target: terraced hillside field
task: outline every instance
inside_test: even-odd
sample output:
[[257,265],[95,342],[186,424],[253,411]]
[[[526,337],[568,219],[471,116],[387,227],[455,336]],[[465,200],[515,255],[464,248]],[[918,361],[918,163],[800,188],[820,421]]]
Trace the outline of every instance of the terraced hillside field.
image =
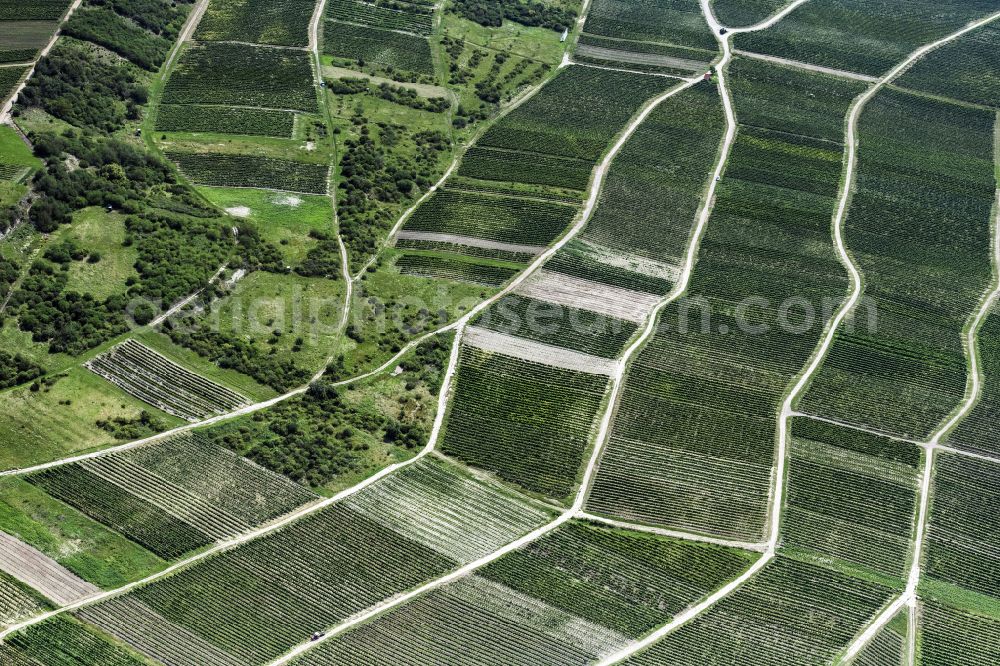
[[0,110],[0,665],[9,666],[989,666],[1000,653],[1000,428],[1000,97],[1000,5],[992,0],[80,0],[0,0]]

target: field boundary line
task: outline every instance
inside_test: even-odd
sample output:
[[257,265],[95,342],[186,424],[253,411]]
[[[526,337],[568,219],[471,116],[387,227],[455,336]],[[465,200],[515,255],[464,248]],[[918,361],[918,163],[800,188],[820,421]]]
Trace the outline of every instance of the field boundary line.
[[167,59],[161,69],[164,82],[168,78],[175,60],[182,49],[184,43],[191,40],[193,33],[200,22],[209,4],[209,0],[199,0],[192,9],[182,30],[175,41],[174,45]]
[[625,68],[613,67],[578,61],[571,58],[565,62],[566,66],[570,65],[588,68],[647,76],[654,76],[682,81],[689,80],[690,77],[685,77],[669,74],[662,72],[647,72]]
[[878,82],[878,77],[859,73],[816,65],[801,61],[748,51],[738,49],[734,49],[734,54],[751,59],[764,61],[791,68],[800,69],[842,78],[874,83]]
[[[354,279],[360,279],[369,266],[373,265],[383,250],[393,245],[395,239],[405,223],[419,207],[438,190],[446,185],[447,181],[459,166],[469,150],[477,145],[478,140],[494,125],[544,88],[557,74],[567,61],[573,40],[568,38],[563,53],[563,60],[552,72],[536,85],[528,87],[504,106],[495,117],[491,118],[466,139],[463,146],[455,146],[453,159],[444,173],[430,188],[399,216],[375,255],[355,274]],[[581,11],[572,33],[578,33],[581,29],[588,13],[591,0],[584,0]]]
[[771,545],[776,547],[780,526],[780,507],[784,481],[783,477],[784,457],[788,436],[788,422],[794,412],[793,405],[824,360],[840,325],[861,298],[863,280],[860,270],[850,255],[843,239],[843,226],[856,178],[857,165],[858,135],[857,125],[861,113],[869,101],[885,86],[909,68],[915,62],[929,52],[967,33],[1000,17],[1000,12],[972,23],[945,37],[919,48],[898,64],[865,91],[853,102],[847,118],[846,143],[847,161],[837,209],[833,220],[834,238],[836,249],[842,263],[848,272],[850,288],[849,294],[827,325],[820,343],[814,352],[811,359],[784,401],[779,419],[779,472],[776,477],[775,498],[772,502],[771,529]]
[[[979,306],[967,321],[962,337],[969,372],[964,398],[953,412],[934,432],[925,445],[926,455],[919,488],[919,502],[911,551],[912,558],[905,590],[899,599],[899,603],[914,603],[920,578],[923,543],[926,535],[930,493],[936,451],[940,446],[940,440],[975,406],[981,392],[981,376],[977,335],[979,329],[1000,294],[1000,205],[992,211],[995,218],[992,228],[992,255],[993,283],[981,298]],[[921,47],[896,66],[857,99],[848,120],[848,147],[851,164],[856,160],[857,142],[857,121],[864,106],[878,91],[904,72],[926,54],[999,18],[1000,11],[981,19],[971,22],[959,30],[936,41]],[[849,269],[858,279],[857,288],[835,317],[824,342],[812,364],[813,372],[820,363],[835,335],[836,328],[860,297],[860,273],[849,257],[839,235],[844,215],[842,210],[837,228],[838,249],[849,262]],[[878,615],[845,650],[843,659],[849,659],[857,655],[892,618],[887,609]],[[848,178],[840,208],[845,208],[853,178]],[[796,387],[800,389],[807,383],[805,376]],[[783,413],[782,423],[786,425],[787,419]],[[786,405],[791,405],[791,396]]]
[[764,553],[767,544],[724,539],[690,532],[668,529],[609,518],[581,510],[575,517],[584,520],[633,531],[650,533],[670,538],[707,543],[732,548]]
[[408,36],[429,40],[433,33],[426,35],[399,29],[379,27],[337,18],[325,17],[325,21],[369,29],[395,33]]
[[905,438],[875,429],[844,421],[815,415],[794,410],[788,416],[795,418],[803,418],[830,424],[836,426],[857,431],[884,438],[921,447],[926,447],[926,443],[916,440]]
[[690,606],[679,613],[667,624],[621,650],[605,657],[597,662],[598,666],[608,666],[619,662],[650,646],[674,630],[683,626],[737,590],[747,581],[756,575],[767,564],[775,557],[774,551],[766,550],[760,558],[755,562],[742,574],[695,605]]
[[201,44],[220,44],[237,45],[258,48],[295,51],[306,52],[310,52],[310,46],[292,46],[251,42],[235,40],[204,40],[192,39],[191,41]]

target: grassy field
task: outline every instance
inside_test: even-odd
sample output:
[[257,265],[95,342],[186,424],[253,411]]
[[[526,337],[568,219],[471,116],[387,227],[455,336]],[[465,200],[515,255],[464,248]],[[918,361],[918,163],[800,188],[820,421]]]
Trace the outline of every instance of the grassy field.
[[293,267],[299,264],[316,244],[316,240],[310,237],[310,231],[330,232],[333,227],[333,211],[328,197],[284,194],[250,189],[204,187],[199,190],[214,204],[236,218],[245,219],[252,223],[266,240],[277,245],[287,263]]
[[0,528],[45,553],[84,579],[104,588],[116,587],[152,574],[165,567],[165,562],[151,553],[89,518],[75,509],[49,496],[45,492],[22,479],[14,477],[0,480]]
[[137,256],[136,248],[123,246],[126,234],[123,217],[100,208],[87,208],[76,213],[72,224],[60,229],[59,238],[70,239],[92,256],[99,252],[101,259],[94,263],[84,260],[72,262],[69,267],[68,290],[91,295],[100,301],[111,295],[125,293],[128,278],[139,278],[134,266]]
[[560,42],[561,34],[550,29],[537,27],[529,27],[507,20],[499,27],[487,27],[448,12],[442,14],[441,30],[445,34],[493,51],[507,51],[511,54],[556,65],[561,61],[565,44]]
[[[323,367],[335,347],[340,336],[337,330],[342,315],[344,287],[343,282],[317,278],[307,278],[295,275],[280,275],[264,272],[257,272],[248,276],[238,284],[233,293],[222,302],[218,314],[219,330],[225,334],[251,341],[278,360],[289,360],[311,372]],[[300,337],[303,341],[299,351],[292,351]]]
[[0,163],[11,165],[25,166],[35,168],[39,168],[42,164],[41,160],[33,156],[31,150],[23,141],[16,130],[6,125],[0,125]]
[[74,367],[47,389],[32,391],[27,386],[0,393],[0,441],[5,442],[0,452],[0,469],[11,469],[40,463],[77,453],[106,446],[116,442],[112,435],[96,426],[95,421],[121,417],[134,418],[143,410],[153,413],[166,427],[180,425],[181,421],[132,398],[98,376],[81,367]]
[[318,150],[307,150],[304,142],[299,140],[260,136],[252,137],[213,133],[158,132],[161,148],[166,151],[215,154],[246,154],[313,163],[326,164],[329,158]]

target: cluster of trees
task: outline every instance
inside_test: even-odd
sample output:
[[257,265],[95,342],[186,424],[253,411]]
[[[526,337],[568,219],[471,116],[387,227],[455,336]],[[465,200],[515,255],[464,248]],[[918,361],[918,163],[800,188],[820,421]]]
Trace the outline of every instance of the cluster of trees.
[[428,98],[420,96],[412,89],[387,83],[380,83],[376,89],[376,95],[385,100],[419,110],[434,112],[446,112],[450,106],[449,101],[443,97]]
[[148,91],[128,68],[104,61],[84,46],[61,40],[52,51],[36,65],[35,71],[18,99],[21,107],[39,107],[56,117],[76,126],[109,133],[119,129],[127,120],[139,120],[142,107],[148,100]]
[[45,168],[37,173],[32,185],[39,197],[32,205],[29,218],[38,230],[47,233],[70,221],[72,212],[89,206],[109,207],[129,213],[138,213],[144,209],[143,200],[151,187],[175,183],[175,176],[170,166],[158,157],[146,153],[138,147],[115,138],[90,132],[70,129],[62,134],[46,133],[31,133],[31,139],[35,155],[45,160]]
[[308,277],[322,277],[335,280],[341,277],[341,256],[339,244],[335,234],[314,229],[309,232],[310,237],[317,241],[316,245],[308,251],[306,256],[295,270],[298,274]]
[[341,389],[323,380],[312,384],[304,395],[256,413],[248,420],[239,421],[207,431],[205,435],[214,443],[225,446],[263,466],[305,485],[319,487],[329,483],[344,474],[359,469],[363,454],[370,444],[361,436],[362,432],[374,433],[391,425],[386,418],[376,413],[360,410],[344,400]]
[[242,225],[237,228],[237,242],[239,250],[238,254],[240,262],[240,267],[248,271],[259,270],[275,273],[287,273],[284,260],[278,247],[262,238],[256,228],[246,225]]
[[[346,331],[347,336],[362,346],[373,341],[380,352],[397,352],[416,336],[447,323],[448,313],[443,310],[433,312],[406,301],[385,301],[367,291],[364,278],[355,289],[359,300],[356,306],[359,310]],[[344,368],[332,367],[328,370],[339,378],[343,377]]]
[[66,291],[67,275],[61,266],[43,258],[34,262],[19,289],[12,295],[8,308],[18,314],[20,329],[31,333],[34,342],[49,342],[49,352],[58,353],[79,354],[127,330],[128,324],[125,315],[128,298],[124,295],[114,295],[101,302],[89,294],[80,294],[74,291]]
[[118,441],[131,441],[148,437],[166,430],[166,424],[146,410],[142,410],[138,416],[130,418],[124,417],[96,421],[96,426],[109,433]]
[[560,32],[572,25],[576,18],[576,13],[570,9],[551,4],[526,0],[455,0],[452,6],[453,11],[463,17],[488,27],[500,27],[504,18],[527,26],[549,28]]
[[310,372],[296,365],[290,360],[276,358],[252,343],[237,337],[226,335],[207,326],[200,325],[195,319],[188,317],[176,325],[169,320],[164,323],[164,330],[174,343],[188,348],[224,368],[229,368],[250,376],[262,384],[269,386],[280,392],[305,383],[310,378]]
[[23,384],[42,376],[45,372],[42,367],[28,359],[19,353],[13,354],[6,351],[0,350],[0,390]]
[[149,209],[144,214],[126,217],[125,224],[127,233],[125,243],[136,248],[137,259],[134,265],[139,277],[128,289],[129,297],[138,297],[167,306],[200,289],[232,254],[234,246],[230,231],[224,219],[215,216],[214,211],[205,211],[211,216],[197,216],[175,213],[159,209]]
[[[6,298],[10,290],[20,275],[21,266],[16,262],[0,255],[0,303]],[[0,326],[3,322],[2,315],[0,315]]]
[[[363,117],[355,116],[355,122],[359,126],[359,137],[344,141],[344,155],[341,160],[341,195],[339,207],[341,234],[352,255],[362,261],[376,251],[380,235],[392,224],[393,214],[383,205],[404,202],[433,184],[433,172],[441,153],[449,149],[448,138],[440,132],[434,131],[409,132],[401,126],[378,123],[377,139]],[[416,148],[414,158],[409,157],[411,145]]]
[[111,10],[120,16],[130,20],[143,29],[172,41],[178,36],[184,24],[188,12],[181,9],[181,5],[191,4],[194,0],[174,0],[167,2],[160,0],[88,0],[88,5],[95,7],[103,7]]
[[400,364],[404,371],[413,378],[408,381],[407,389],[413,389],[417,381],[424,384],[432,395],[440,391],[449,357],[454,336],[449,334],[435,336],[417,346],[412,355],[406,357]]
[[[232,422],[207,431],[205,435],[215,443],[227,447],[263,466],[308,486],[321,487],[348,473],[360,468],[373,437],[393,446],[409,449],[422,447],[429,436],[424,428],[407,417],[402,406],[397,414],[389,414],[365,401],[351,401],[347,394],[354,389],[337,387],[332,380],[324,378],[312,384],[302,396],[256,413],[248,419]],[[404,362],[409,391],[423,384],[433,393],[439,390],[450,349],[444,341],[434,340],[419,346],[416,355]],[[402,395],[400,405],[410,401]]]

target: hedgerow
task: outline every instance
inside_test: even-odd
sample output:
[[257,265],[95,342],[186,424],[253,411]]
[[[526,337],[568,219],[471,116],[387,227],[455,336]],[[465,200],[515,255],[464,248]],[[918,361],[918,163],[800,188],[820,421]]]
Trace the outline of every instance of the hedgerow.
[[301,397],[286,401],[260,413],[252,419],[238,421],[204,431],[207,441],[228,448],[260,465],[306,486],[321,487],[351,473],[361,471],[368,445],[360,433],[370,433],[404,449],[413,449],[424,444],[428,434],[413,423],[400,421],[395,415],[377,413],[357,406],[345,399],[342,390],[324,380],[311,385]]
[[170,42],[174,41],[181,31],[194,0],[180,0],[168,2],[161,0],[89,0],[88,5],[107,8],[152,34],[166,38]]
[[538,26],[558,31],[562,31],[572,26],[576,18],[576,12],[564,6],[528,0],[503,1],[499,0],[458,0],[448,8],[459,15],[485,26],[500,27],[505,19],[528,26]]
[[439,97],[430,98],[419,95],[412,89],[387,83],[373,84],[368,79],[353,77],[345,77],[327,81],[329,90],[336,95],[349,95],[365,93],[369,93],[384,100],[419,110],[440,113],[446,111],[450,108],[450,103],[446,97]]

